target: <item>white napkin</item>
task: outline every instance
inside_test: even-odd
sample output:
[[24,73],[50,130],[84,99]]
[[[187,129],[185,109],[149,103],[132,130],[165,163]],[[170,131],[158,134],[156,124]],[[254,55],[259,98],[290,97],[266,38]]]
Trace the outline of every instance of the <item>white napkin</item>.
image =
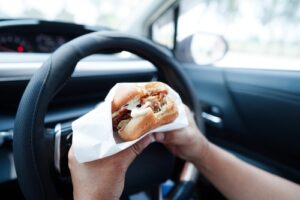
[[[184,106],[179,95],[171,88],[168,85],[169,94],[175,101],[178,107],[179,114],[175,121],[169,124],[163,125],[157,128],[150,131],[146,134],[139,138],[133,141],[117,143],[114,138],[113,133],[111,111],[111,103],[115,94],[117,87],[122,84],[129,84],[127,83],[118,83],[111,89],[106,97],[104,102],[100,103],[97,107],[88,113],[74,121],[72,124],[73,134],[73,147],[74,153],[76,158],[80,163],[87,162],[99,159],[112,155],[121,151],[129,147],[147,135],[154,132],[163,132],[183,128],[188,126],[188,121],[185,112]],[[135,83],[128,83],[131,84],[137,84]]]

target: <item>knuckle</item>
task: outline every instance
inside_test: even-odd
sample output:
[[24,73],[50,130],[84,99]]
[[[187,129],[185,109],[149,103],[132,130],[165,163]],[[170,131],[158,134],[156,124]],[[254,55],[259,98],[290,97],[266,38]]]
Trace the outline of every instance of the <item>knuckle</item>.
[[176,131],[171,132],[173,133],[167,134],[166,133],[165,139],[166,144],[167,143],[171,143],[175,142],[176,138]]
[[70,149],[68,153],[68,166],[70,169],[74,167],[73,166],[77,165],[76,164],[76,160],[72,149]]
[[138,144],[137,143],[133,145],[132,148],[131,148],[133,152],[137,155],[139,155],[141,152],[141,150]]

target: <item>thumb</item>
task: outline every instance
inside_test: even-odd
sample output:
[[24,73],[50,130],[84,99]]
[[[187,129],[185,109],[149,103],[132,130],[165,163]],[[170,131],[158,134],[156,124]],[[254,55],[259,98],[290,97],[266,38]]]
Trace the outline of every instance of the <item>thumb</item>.
[[155,141],[154,137],[150,134],[139,141],[133,145],[122,152],[123,155],[127,157],[129,162],[128,164],[131,164],[136,157],[150,144]]

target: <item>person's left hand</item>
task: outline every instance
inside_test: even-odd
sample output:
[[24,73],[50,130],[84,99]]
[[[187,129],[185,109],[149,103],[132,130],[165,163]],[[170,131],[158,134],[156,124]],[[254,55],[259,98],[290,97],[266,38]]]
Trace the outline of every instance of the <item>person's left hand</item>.
[[84,163],[78,163],[74,156],[72,146],[70,149],[68,157],[69,161],[69,169],[70,169],[73,186],[73,195],[74,199],[83,199],[87,200],[96,199],[119,199],[122,193],[124,186],[124,181],[126,172],[129,166],[133,161],[136,157],[139,154],[154,140],[152,136],[147,136],[138,142],[134,145],[112,156],[102,159],[90,162]]

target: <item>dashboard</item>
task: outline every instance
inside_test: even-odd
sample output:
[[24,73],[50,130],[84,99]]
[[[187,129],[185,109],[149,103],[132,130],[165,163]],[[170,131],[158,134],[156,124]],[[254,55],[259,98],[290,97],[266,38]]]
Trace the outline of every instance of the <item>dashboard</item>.
[[68,36],[62,35],[55,35],[51,34],[51,35],[44,33],[38,33],[33,35],[15,34],[9,33],[5,33],[0,35],[0,52],[16,52],[20,53],[29,52],[48,53],[52,52],[58,48],[58,47],[72,39]]
[[0,20],[0,52],[5,52],[28,53],[26,52],[35,53],[50,53],[54,51],[59,47],[65,43],[81,35],[89,33],[95,31],[106,30],[109,28],[99,27],[89,27],[81,25],[62,22],[53,22],[38,20],[25,19],[23,20]]

